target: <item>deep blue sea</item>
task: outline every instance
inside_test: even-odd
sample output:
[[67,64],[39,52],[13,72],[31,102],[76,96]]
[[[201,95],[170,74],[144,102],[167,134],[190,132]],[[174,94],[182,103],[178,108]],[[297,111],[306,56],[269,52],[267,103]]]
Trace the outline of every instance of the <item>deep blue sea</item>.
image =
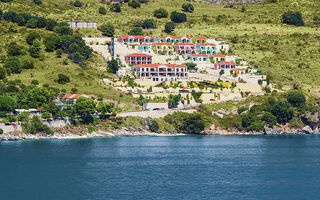
[[140,200],[144,199],[187,200],[209,199],[226,200],[301,200],[320,199],[320,136],[179,136],[175,137],[129,137],[71,140],[17,141],[19,142],[0,142],[0,200],[84,200]]

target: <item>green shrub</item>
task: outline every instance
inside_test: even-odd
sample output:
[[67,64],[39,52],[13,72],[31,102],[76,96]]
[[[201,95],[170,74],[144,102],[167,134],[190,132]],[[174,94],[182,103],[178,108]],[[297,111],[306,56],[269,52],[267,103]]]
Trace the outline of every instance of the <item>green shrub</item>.
[[34,0],[33,2],[37,5],[41,5],[42,4],[42,0]]
[[28,34],[26,38],[26,42],[30,45],[32,45],[34,41],[34,40],[39,39],[37,40],[41,40],[41,37],[39,33],[35,32],[32,32]]
[[192,13],[194,10],[194,6],[193,5],[189,3],[186,3],[182,5],[182,9],[184,12],[188,12]]
[[180,94],[178,95],[171,95],[170,93],[169,97],[168,106],[170,108],[177,108],[181,99],[181,95]]
[[121,4],[119,3],[115,3],[117,4],[112,4],[111,9],[113,11],[119,13],[121,12]]
[[131,0],[130,2],[129,0],[128,6],[133,8],[137,8],[141,7],[141,5],[140,1],[136,0]]
[[239,115],[248,110],[248,108],[246,107],[241,107],[239,108],[238,108],[237,112]]
[[2,128],[0,128],[0,134],[3,134],[4,132]]
[[148,19],[144,20],[144,21],[142,25],[142,28],[145,29],[156,28],[156,24],[155,20],[151,19]]
[[99,6],[99,13],[103,15],[107,14],[107,11],[105,7],[101,6],[100,8]]
[[41,120],[40,120],[38,116],[33,116],[31,120],[32,121],[27,124],[27,131],[32,134],[40,133],[53,134],[53,132],[47,125],[43,124]]
[[113,25],[113,23],[112,25],[109,21],[109,23],[102,25],[100,28],[101,31],[103,36],[113,37],[115,33],[115,29]]
[[134,29],[133,27],[129,33],[129,35],[143,35],[143,31],[141,27],[134,27]]
[[6,61],[4,65],[4,68],[8,70],[7,71],[10,75],[10,73],[14,73],[16,74],[21,73],[22,69],[22,65],[21,60],[17,57],[9,57]]
[[304,94],[300,92],[296,91],[292,91],[294,92],[290,92],[287,96],[287,99],[290,104],[295,107],[297,107],[304,106],[306,102],[306,99]]
[[57,82],[60,84],[65,84],[70,82],[70,78],[66,75],[62,74],[58,74],[58,78]]
[[286,101],[280,101],[276,103],[275,104],[272,109],[272,114],[277,117],[277,122],[281,124],[285,124],[290,121],[293,117],[293,111],[290,107],[289,103]]
[[82,7],[82,3],[80,1],[76,0],[73,4],[74,7]]
[[39,85],[39,81],[37,80],[32,80],[31,83],[33,85]]
[[165,30],[163,30],[167,33],[170,33],[174,31],[175,27],[175,24],[172,22],[167,22],[165,25]]
[[10,56],[17,56],[22,55],[22,51],[23,47],[14,42],[13,42],[9,44],[7,48],[7,55]]
[[302,13],[298,12],[289,11],[285,13],[282,16],[282,23],[290,25],[300,26],[304,26],[304,22],[301,14]]
[[174,10],[171,14],[171,21],[175,23],[179,23],[186,22],[187,20],[187,18],[186,14],[177,12],[175,11]]
[[185,118],[183,122],[183,124],[181,128],[185,134],[199,134],[204,130],[205,126],[203,120],[202,120],[200,115],[196,114],[191,114],[191,115]]
[[255,120],[253,116],[251,115],[253,114],[246,114],[242,119],[242,125],[244,128],[248,128]]
[[269,112],[265,112],[262,117],[262,119],[261,117],[262,121],[263,121],[270,127],[274,127],[272,126],[276,125],[277,121],[277,119],[273,114]]
[[165,9],[161,8],[154,11],[154,17],[159,18],[167,18],[168,17],[168,13]]

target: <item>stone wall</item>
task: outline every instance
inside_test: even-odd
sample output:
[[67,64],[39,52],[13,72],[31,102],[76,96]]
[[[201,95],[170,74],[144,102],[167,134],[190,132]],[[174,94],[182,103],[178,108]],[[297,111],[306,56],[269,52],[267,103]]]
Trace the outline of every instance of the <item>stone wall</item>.
[[208,2],[212,4],[218,4],[216,5],[225,4],[243,4],[254,3],[258,3],[263,1],[265,0],[205,0]]

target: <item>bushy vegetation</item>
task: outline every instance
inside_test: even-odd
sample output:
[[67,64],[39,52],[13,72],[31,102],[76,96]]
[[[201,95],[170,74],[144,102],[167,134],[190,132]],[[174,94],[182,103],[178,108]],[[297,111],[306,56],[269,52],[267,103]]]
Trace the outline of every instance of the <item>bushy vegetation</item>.
[[165,25],[165,30],[163,30],[167,33],[170,33],[174,31],[175,27],[175,24],[172,22],[167,22]]
[[190,3],[186,3],[182,5],[182,9],[184,12],[188,12],[192,13],[194,10],[194,6]]
[[187,21],[187,17],[186,14],[175,11],[172,12],[170,17],[172,22],[176,23],[180,23],[185,22]]
[[154,17],[159,18],[167,18],[168,16],[168,12],[163,8],[161,8],[154,11]]
[[[237,114],[231,114],[227,115],[222,118],[216,117],[210,117],[210,110],[207,109],[212,106],[201,106],[200,112],[208,116],[208,120],[220,126],[225,129],[230,129],[252,131],[263,131],[265,126],[272,128],[274,126],[290,124],[290,127],[301,128],[298,118],[306,112],[315,112],[314,108],[307,103],[305,95],[301,92],[297,91],[293,91],[285,94],[280,95],[275,93],[272,93],[269,95],[246,100],[250,104],[254,103],[256,105],[251,105],[251,107],[243,101],[242,106],[240,103],[233,108],[230,109],[238,108]],[[220,108],[219,107],[215,108],[220,110],[223,105],[219,104]],[[289,103],[289,98],[292,103]],[[230,101],[229,104],[225,104],[230,106]]]
[[282,22],[286,24],[298,26],[304,26],[304,22],[302,16],[300,12],[295,12],[289,11],[285,13],[284,13],[282,17]]

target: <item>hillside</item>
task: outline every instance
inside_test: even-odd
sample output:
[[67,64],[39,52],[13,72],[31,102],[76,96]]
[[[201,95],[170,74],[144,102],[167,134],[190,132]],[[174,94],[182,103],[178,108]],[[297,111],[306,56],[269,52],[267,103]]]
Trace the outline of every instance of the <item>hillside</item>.
[[[255,65],[264,73],[268,74],[279,87],[296,85],[313,93],[318,93],[317,89],[320,84],[320,72],[319,68],[320,56],[319,32],[313,21],[314,16],[320,16],[319,8],[320,2],[316,0],[305,0],[301,1],[291,0],[282,0],[277,3],[264,4],[266,3],[245,5],[244,11],[241,5],[226,9],[223,5],[213,5],[206,3],[193,3],[196,10],[192,13],[188,13],[188,22],[177,25],[174,35],[203,35],[224,40],[231,44],[232,53],[241,56]],[[89,0],[83,1],[83,7],[77,8],[71,5],[69,1],[58,0],[54,1],[44,0],[42,5],[38,6],[29,1],[21,0],[15,0],[10,3],[0,3],[2,10],[11,10],[17,12],[23,12],[35,14],[60,21],[77,20],[94,20],[100,25],[107,22],[112,22],[116,29],[116,35],[127,34],[132,27],[134,22],[150,18],[154,18],[153,11],[158,8],[163,7],[169,12],[181,9],[181,5],[187,1],[173,0],[168,1],[154,0],[135,9],[131,8],[126,4],[122,5],[121,13],[115,13],[109,10],[110,5],[96,0]],[[61,61],[48,57],[48,61],[37,68],[37,73],[29,71],[13,77],[20,78],[27,82],[32,80],[29,73],[37,74],[40,82],[53,84],[51,75],[65,68],[61,67]],[[79,75],[79,71],[68,70],[76,79],[67,87],[72,88],[73,83],[79,85],[80,91],[86,92],[94,88],[94,92],[99,90],[101,82],[98,77],[102,74],[93,69],[82,73],[92,81],[85,86]],[[1,45],[2,58],[4,57],[3,48],[11,40],[23,41],[23,34],[26,30],[6,22],[1,22],[0,28],[1,36],[7,38]],[[289,10],[302,12],[305,23],[305,27],[298,27],[281,24],[281,15]],[[157,28],[146,30],[144,34],[165,35],[163,31],[165,23],[171,19],[156,19]],[[100,36],[100,32],[96,30],[92,31],[81,31],[77,33],[86,36]],[[99,6],[104,6],[108,11],[106,15],[98,14]],[[40,79],[46,73],[43,69],[51,69],[50,76]],[[237,40],[233,45],[230,41],[235,36]],[[100,65],[92,63],[96,68],[104,64],[99,61]],[[105,94],[109,92],[100,91]]]

